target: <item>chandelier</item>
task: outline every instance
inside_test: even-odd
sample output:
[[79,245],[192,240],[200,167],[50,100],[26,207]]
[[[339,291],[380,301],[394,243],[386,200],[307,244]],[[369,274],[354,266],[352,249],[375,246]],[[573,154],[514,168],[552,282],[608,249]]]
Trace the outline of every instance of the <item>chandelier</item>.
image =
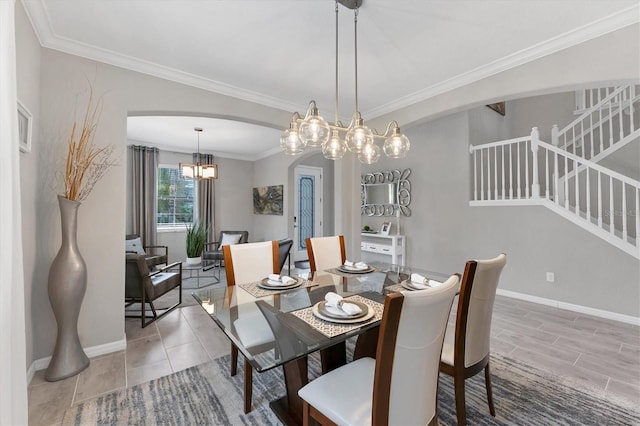
[[[384,140],[382,151],[390,158],[401,158],[405,157],[410,148],[410,140],[401,132],[397,122],[393,121],[388,124],[384,133],[380,134],[374,129],[367,128],[359,111],[358,102],[357,19],[358,15],[358,9],[363,0],[335,0],[336,29],[335,36],[336,43],[335,72],[335,118],[334,123],[330,124],[320,115],[315,101],[311,100],[303,118],[298,112],[294,112],[289,128],[284,131],[279,144],[286,154],[295,155],[302,153],[307,147],[320,147],[325,158],[335,160],[342,158],[347,151],[357,154],[360,162],[366,164],[372,164],[378,161],[381,149],[376,140]],[[348,126],[344,126],[339,120],[338,115],[338,12],[339,8],[338,3],[354,11],[355,69],[355,111]]]
[[179,167],[184,178],[201,180],[208,179],[218,179],[218,174],[217,165],[215,164],[202,163],[199,148],[199,143],[200,133],[204,130],[201,128],[196,128],[193,130],[197,132],[197,161],[195,164],[189,163],[180,163]]

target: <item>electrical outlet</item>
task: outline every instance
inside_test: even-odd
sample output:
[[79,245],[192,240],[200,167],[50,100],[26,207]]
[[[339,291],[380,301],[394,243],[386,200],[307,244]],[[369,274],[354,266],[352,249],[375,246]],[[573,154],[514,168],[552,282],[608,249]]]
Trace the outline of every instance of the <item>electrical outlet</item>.
[[553,272],[547,272],[546,275],[546,281],[552,283],[555,281],[555,276]]

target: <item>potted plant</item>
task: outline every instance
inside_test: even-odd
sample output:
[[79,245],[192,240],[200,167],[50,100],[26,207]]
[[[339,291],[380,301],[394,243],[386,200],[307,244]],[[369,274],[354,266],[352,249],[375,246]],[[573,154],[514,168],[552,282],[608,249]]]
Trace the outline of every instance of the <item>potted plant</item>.
[[208,228],[198,221],[195,221],[191,226],[187,226],[186,244],[187,258],[187,264],[196,265],[201,263],[201,257],[206,241]]

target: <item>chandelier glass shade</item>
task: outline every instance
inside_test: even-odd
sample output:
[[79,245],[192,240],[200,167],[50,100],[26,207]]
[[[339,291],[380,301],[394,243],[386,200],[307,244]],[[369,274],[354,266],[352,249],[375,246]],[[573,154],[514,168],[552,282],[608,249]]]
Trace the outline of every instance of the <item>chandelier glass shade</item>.
[[201,163],[200,159],[201,157],[199,149],[199,136],[203,129],[201,128],[193,128],[197,133],[197,157],[198,161],[195,163],[180,163],[179,167],[184,178],[200,180],[211,179],[218,179],[218,169],[216,164]]
[[[374,129],[367,127],[358,109],[357,46],[357,24],[358,8],[364,0],[335,0],[336,28],[335,37],[336,43],[336,59],[335,121],[331,125],[320,115],[315,101],[311,100],[303,118],[299,113],[294,112],[289,128],[284,131],[280,140],[281,149],[287,154],[292,155],[300,154],[308,147],[312,148],[321,147],[325,158],[335,160],[342,158],[347,151],[357,154],[360,161],[365,164],[373,164],[379,160],[381,153],[381,148],[376,143],[376,139],[384,140],[382,151],[390,158],[401,158],[405,157],[410,148],[410,140],[401,132],[397,122],[393,121],[388,125],[385,133],[380,134]],[[343,126],[338,119],[338,3],[350,9],[354,9],[355,55],[355,111],[348,126]]]

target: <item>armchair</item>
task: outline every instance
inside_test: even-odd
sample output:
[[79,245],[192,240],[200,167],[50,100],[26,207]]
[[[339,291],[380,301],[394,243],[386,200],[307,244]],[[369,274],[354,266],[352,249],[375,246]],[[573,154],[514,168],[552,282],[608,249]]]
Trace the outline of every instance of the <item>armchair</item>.
[[[218,275],[221,267],[224,257],[222,251],[222,246],[229,244],[240,244],[248,242],[248,231],[221,231],[218,241],[206,243],[202,256],[203,264],[206,262],[206,266],[202,270],[207,271],[215,267],[218,268]],[[219,274],[218,279],[220,278]]]
[[126,235],[126,254],[132,253],[144,255],[148,266],[152,270],[159,265],[164,264],[168,264],[168,246],[163,245],[143,246],[139,235],[135,234]]
[[[125,295],[125,307],[132,305],[134,303],[140,303],[141,307],[141,315],[125,315],[125,317],[141,318],[141,324],[143,328],[165,315],[181,304],[182,300],[182,262],[176,262],[161,268],[155,271],[150,271],[148,265],[145,255],[129,253],[126,256]],[[177,287],[179,287],[179,297],[177,303],[167,308],[159,316],[153,303],[157,299]],[[146,305],[148,302],[153,314],[153,319],[146,322]],[[169,270],[177,268],[177,272]]]

